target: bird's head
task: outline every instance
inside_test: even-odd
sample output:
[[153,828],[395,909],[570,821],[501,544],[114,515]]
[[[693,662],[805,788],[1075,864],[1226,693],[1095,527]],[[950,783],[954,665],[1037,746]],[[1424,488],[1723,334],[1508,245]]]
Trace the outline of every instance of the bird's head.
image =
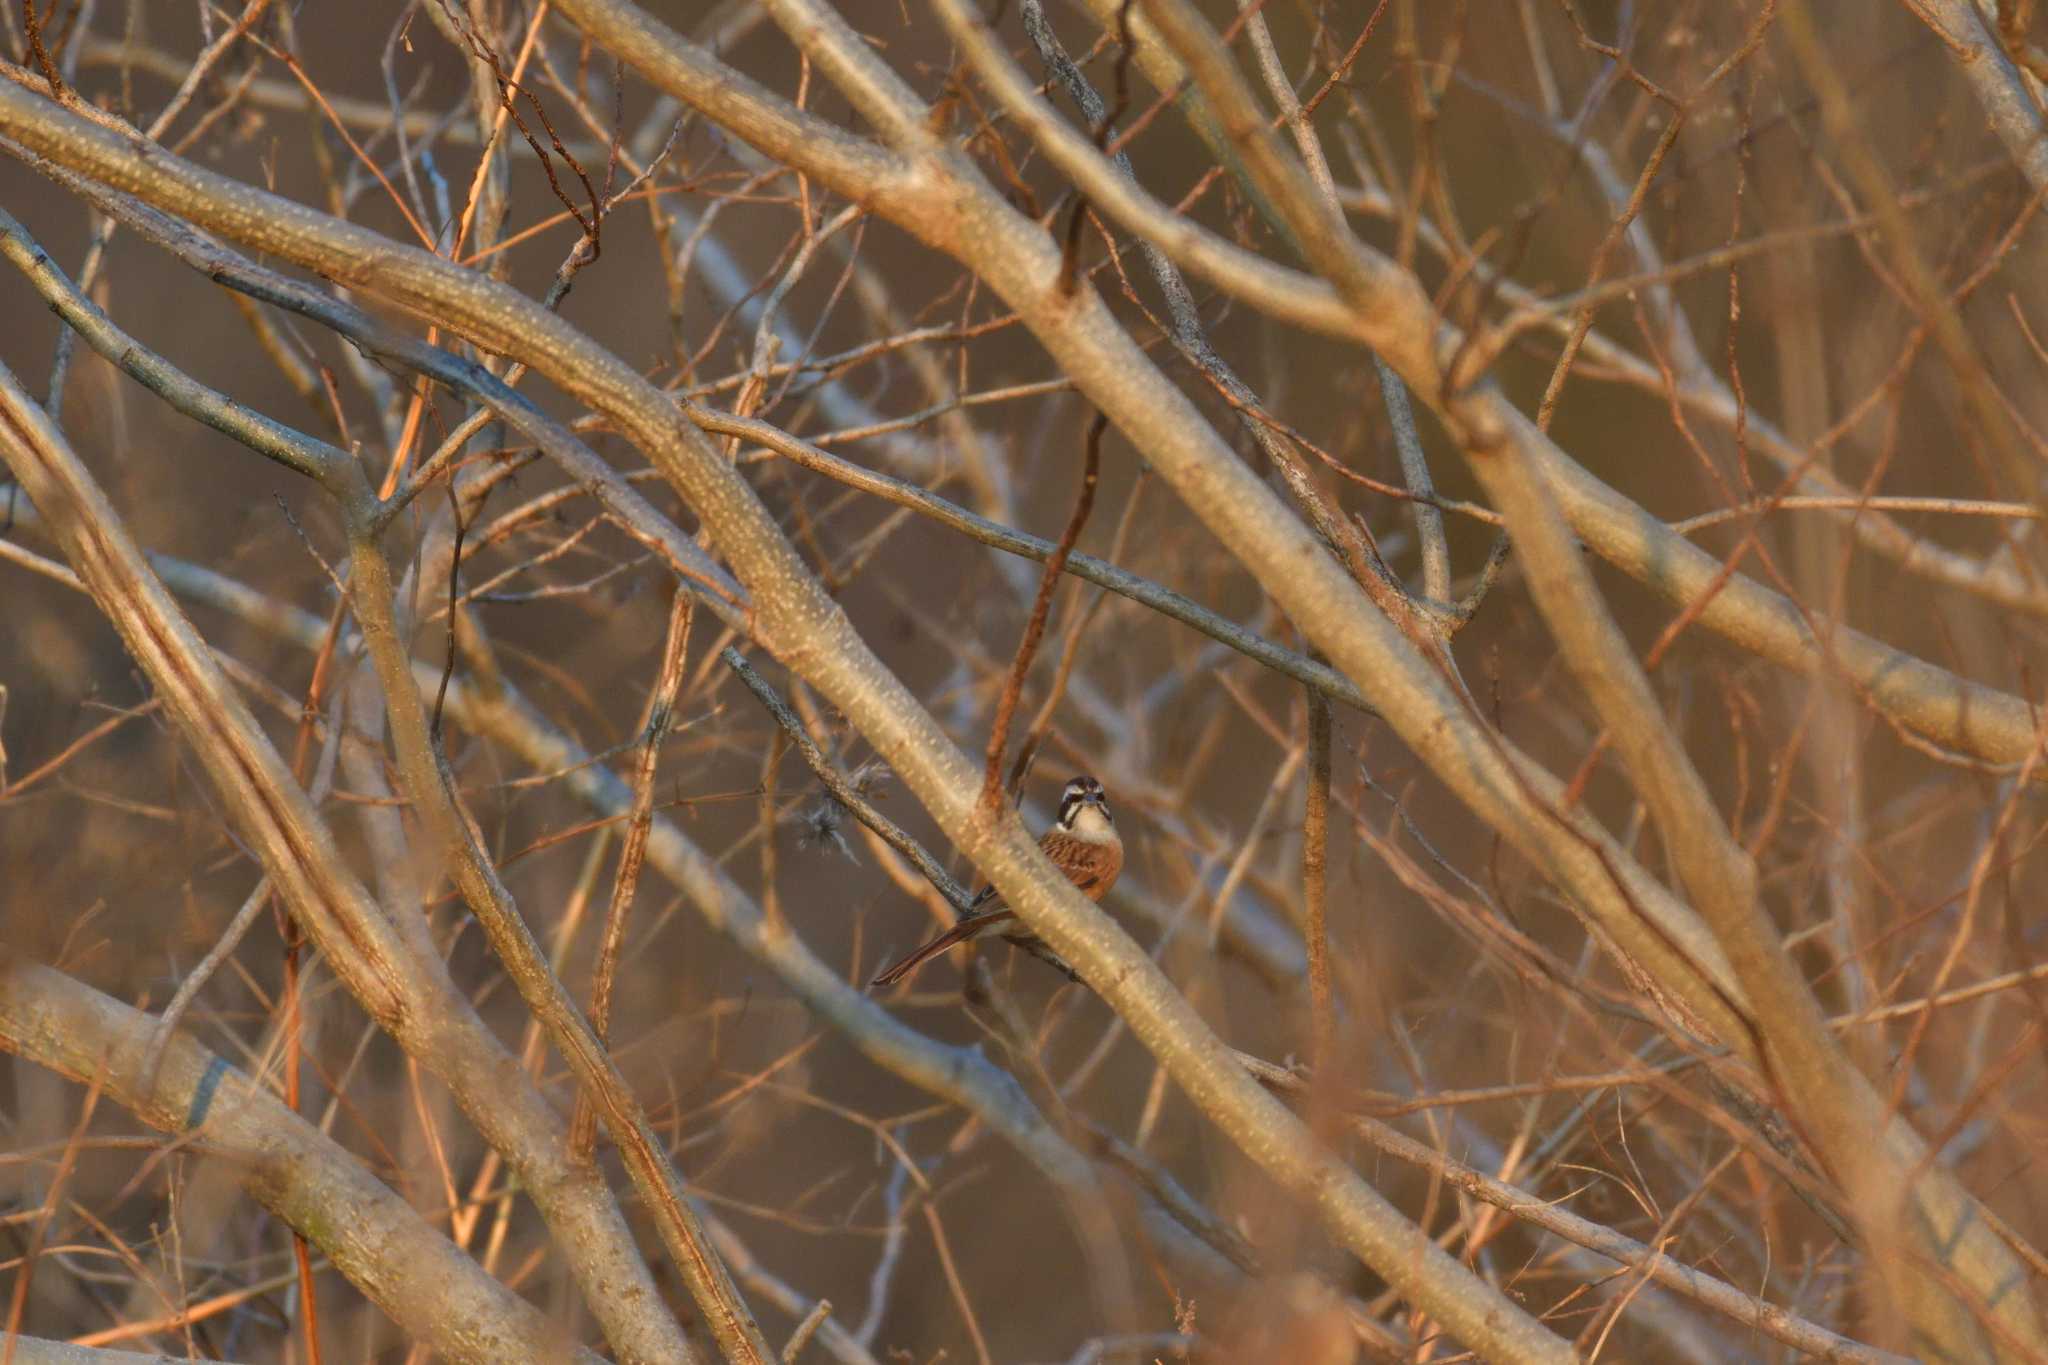
[[1114,823],[1100,782],[1091,776],[1078,774],[1067,783],[1061,799],[1057,821],[1062,830],[1083,838],[1104,839],[1114,837]]

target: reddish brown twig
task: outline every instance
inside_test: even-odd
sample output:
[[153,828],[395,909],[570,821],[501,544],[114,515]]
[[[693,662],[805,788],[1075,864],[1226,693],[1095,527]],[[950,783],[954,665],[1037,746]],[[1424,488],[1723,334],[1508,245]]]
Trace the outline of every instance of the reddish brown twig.
[[1044,634],[1052,598],[1066,561],[1090,515],[1099,475],[1100,443],[1108,418],[1098,414],[1092,423],[1085,441],[1085,464],[1080,493],[1066,527],[1051,556],[1046,561],[1031,614],[999,700],[986,751],[985,776],[978,807],[982,820],[992,820],[1000,804],[1002,788],[1002,759],[1024,680]]
[[[693,614],[694,596],[679,585],[676,589],[660,668],[648,709],[641,760],[634,780],[634,803],[623,841],[614,887],[601,938],[589,1010],[590,1024],[600,1042],[608,1040],[611,998],[628,915],[634,899],[651,828],[655,782],[660,748],[672,725],[686,658],[686,645]],[[571,1151],[587,1160],[595,1147],[596,1115],[587,1095],[580,1095],[571,1123]]]

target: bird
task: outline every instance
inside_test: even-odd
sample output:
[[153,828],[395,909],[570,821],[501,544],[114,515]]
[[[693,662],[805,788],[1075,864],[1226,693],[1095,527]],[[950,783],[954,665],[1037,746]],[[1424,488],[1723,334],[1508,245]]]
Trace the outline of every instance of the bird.
[[[1085,774],[1072,777],[1063,791],[1055,823],[1040,839],[1039,848],[1085,896],[1097,902],[1114,884],[1123,864],[1123,846],[1099,780]],[[871,989],[891,985],[921,964],[961,942],[1008,924],[1000,936],[1017,946],[1043,953],[1045,947],[1001,900],[994,886],[983,887],[955,925],[883,970],[872,980]]]

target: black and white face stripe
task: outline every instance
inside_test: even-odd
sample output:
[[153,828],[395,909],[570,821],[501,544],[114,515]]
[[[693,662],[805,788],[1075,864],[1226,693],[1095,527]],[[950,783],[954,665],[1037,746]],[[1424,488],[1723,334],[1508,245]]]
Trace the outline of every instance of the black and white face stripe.
[[1071,830],[1082,809],[1093,806],[1098,811],[1104,821],[1113,823],[1100,781],[1090,776],[1080,775],[1071,779],[1064,790],[1057,819],[1060,828]]

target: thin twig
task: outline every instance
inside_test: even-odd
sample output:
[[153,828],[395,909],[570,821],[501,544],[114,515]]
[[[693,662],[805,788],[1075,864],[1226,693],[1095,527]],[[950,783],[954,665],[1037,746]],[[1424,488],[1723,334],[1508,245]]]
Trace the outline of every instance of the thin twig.
[[181,984],[159,1019],[142,1066],[142,1089],[146,1092],[153,1088],[165,1048],[194,999],[210,978],[236,949],[267,903],[271,891],[268,876],[261,877],[212,948]]
[[453,675],[458,655],[457,642],[460,573],[463,544],[470,522],[464,516],[455,481],[451,479],[445,485],[454,527],[448,574],[448,594],[445,661],[431,716],[430,731],[436,744],[440,743],[443,711],[449,683]]
[[832,1306],[830,1300],[820,1299],[792,1334],[780,1357],[781,1365],[794,1365],[800,1354],[831,1314]]
[[[644,859],[651,822],[660,749],[674,722],[676,701],[684,671],[688,633],[693,619],[694,595],[678,583],[674,593],[661,662],[643,726],[643,744],[633,786],[634,795],[593,973],[589,1023],[600,1043],[608,1042],[612,999],[616,970]],[[596,1117],[588,1096],[580,1092],[571,1128],[571,1152],[578,1161],[588,1161],[594,1148]]]
[[835,800],[916,867],[957,911],[964,912],[972,901],[972,894],[951,877],[923,846],[888,818],[830,761],[804,728],[801,720],[774,689],[734,647],[728,646],[719,655],[776,721]]
[[1023,683],[1044,633],[1051,602],[1066,560],[1090,516],[1099,475],[1101,438],[1108,425],[1107,417],[1098,413],[1091,423],[1084,443],[1085,461],[1080,491],[1064,532],[1045,566],[1027,626],[1019,645],[995,713],[985,757],[984,778],[977,809],[981,820],[992,821],[1000,807],[1002,791],[1002,760]]
[[[1040,562],[1050,560],[1057,544],[990,520],[916,485],[858,465],[758,419],[742,419],[712,409],[692,408],[691,417],[702,429],[715,434],[741,434],[794,463],[917,512],[984,544]],[[1335,669],[1276,644],[1168,588],[1100,558],[1075,550],[1067,556],[1065,570],[1203,633],[1258,662],[1367,713],[1372,709],[1358,688]]]

